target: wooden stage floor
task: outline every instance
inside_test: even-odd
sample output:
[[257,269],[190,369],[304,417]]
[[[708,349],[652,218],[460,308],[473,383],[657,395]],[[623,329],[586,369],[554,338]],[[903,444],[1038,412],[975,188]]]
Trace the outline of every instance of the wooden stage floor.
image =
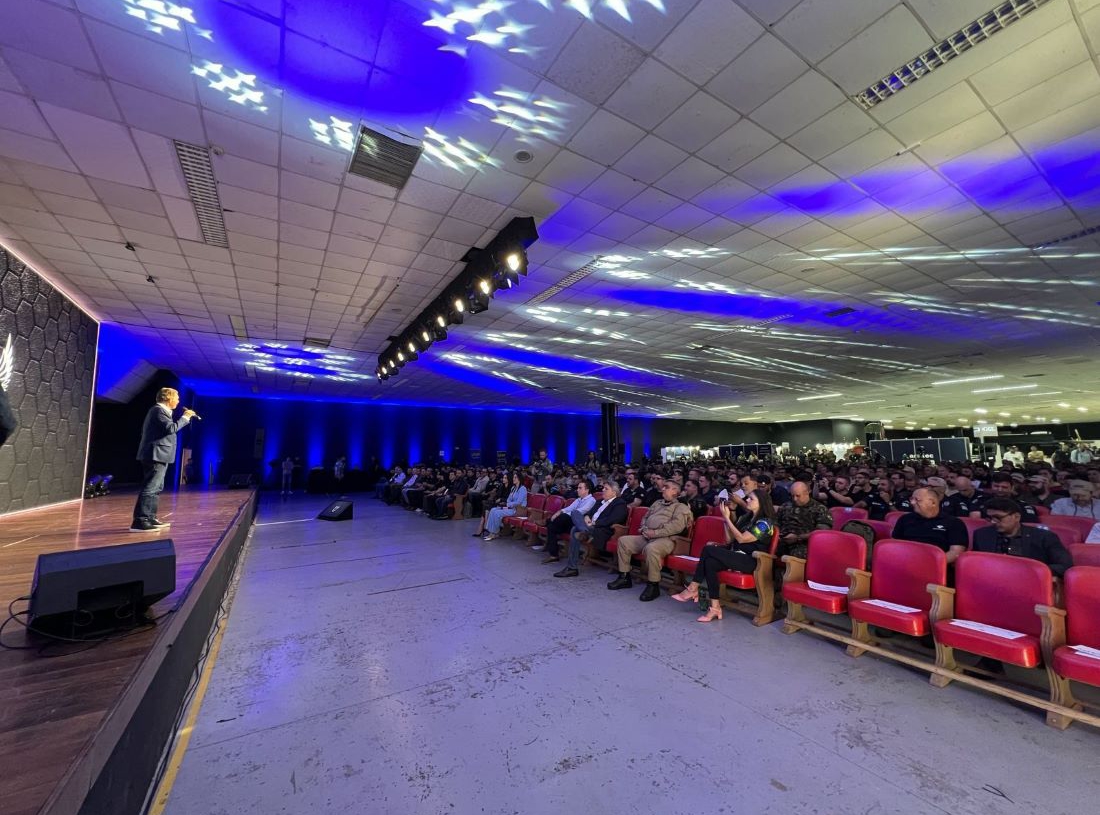
[[[0,814],[21,815],[50,811],[59,796],[58,790],[72,779],[75,767],[89,760],[96,742],[107,733],[106,723],[140,670],[146,671],[163,637],[169,637],[180,611],[163,619],[158,625],[95,645],[58,643],[31,650],[0,650]],[[167,538],[173,540],[177,558],[177,590],[152,608],[154,617],[174,609],[201,574],[203,566],[222,540],[240,524],[252,523],[253,490],[209,490],[163,494],[158,515],[173,526],[160,533],[128,533],[135,495],[119,494],[32,511],[0,519],[0,612],[6,620],[8,604],[28,594],[38,554]],[[4,629],[3,642],[9,645],[42,645],[43,639],[28,640],[24,628],[13,621]],[[26,602],[14,602],[14,610],[26,609]],[[88,784],[88,767],[82,771]]]

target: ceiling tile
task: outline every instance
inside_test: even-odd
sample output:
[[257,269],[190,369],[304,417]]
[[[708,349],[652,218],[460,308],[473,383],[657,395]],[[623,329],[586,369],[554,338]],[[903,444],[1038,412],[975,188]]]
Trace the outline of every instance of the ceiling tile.
[[706,90],[727,103],[740,113],[746,114],[755,109],[807,70],[807,65],[800,57],[771,34],[764,34],[705,86]]
[[934,42],[911,12],[903,4],[897,6],[819,64],[819,69],[848,93],[855,94],[930,47]]

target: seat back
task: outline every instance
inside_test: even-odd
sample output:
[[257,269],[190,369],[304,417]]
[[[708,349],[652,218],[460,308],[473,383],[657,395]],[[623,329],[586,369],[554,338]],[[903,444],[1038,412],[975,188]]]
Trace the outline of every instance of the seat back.
[[893,532],[894,522],[870,520],[862,521],[867,524],[875,530],[875,542],[880,541],[891,537]]
[[549,496],[542,493],[528,495],[527,507],[530,514],[544,510],[546,502]]
[[1093,566],[1100,567],[1100,545],[1079,543],[1077,544],[1072,544],[1067,547],[1071,555],[1074,566]]
[[845,571],[849,568],[863,569],[866,564],[867,545],[864,539],[858,535],[832,530],[816,530],[810,533],[805,574],[807,580],[834,586],[847,586],[850,581]]
[[780,539],[780,531],[777,523],[773,526],[773,530],[770,541],[769,540],[768,552],[772,557],[776,557],[777,555]]
[[959,520],[966,526],[968,535],[968,545],[972,547],[974,534],[977,529],[984,528],[992,525],[989,521],[980,518],[960,517]]
[[1100,647],[1100,566],[1075,566],[1066,572],[1064,579],[1064,593],[1067,627],[1067,643]]
[[627,524],[627,535],[639,535],[642,523],[649,508],[641,506],[631,508]]
[[892,525],[896,525],[898,519],[907,514],[907,512],[898,510],[893,510],[886,513],[884,521]]
[[699,557],[704,546],[708,543],[715,543],[724,544],[729,540],[723,517],[702,516],[696,520],[692,532],[690,550],[689,554],[694,557]]
[[1049,507],[1041,505],[1037,505],[1034,507],[1039,518],[1049,517],[1051,514]]
[[547,518],[562,509],[565,505],[565,499],[558,495],[550,495],[545,499],[544,512],[544,516]]
[[1091,518],[1056,515],[1049,515],[1042,519],[1042,523],[1057,534],[1064,544],[1073,543],[1081,543],[1086,540],[1097,520]]
[[1041,631],[1041,619],[1034,611],[1035,604],[1053,605],[1053,579],[1049,567],[1039,561],[1008,555],[974,552],[965,552],[955,562],[955,617],[1004,628],[1038,637]]
[[710,517],[721,517],[721,512],[719,507],[715,506],[708,506],[706,515]]
[[833,518],[834,528],[839,529],[847,520],[863,520],[868,518],[868,512],[866,509],[853,507],[832,507],[829,510]]
[[946,554],[934,545],[887,538],[875,543],[871,582],[871,597],[917,608],[929,612],[933,598],[926,588],[928,584],[946,585],[947,575]]

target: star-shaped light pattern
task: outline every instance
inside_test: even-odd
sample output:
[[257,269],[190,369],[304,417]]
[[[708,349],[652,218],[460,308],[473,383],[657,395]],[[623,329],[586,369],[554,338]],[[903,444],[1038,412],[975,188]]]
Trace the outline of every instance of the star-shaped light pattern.
[[358,362],[357,358],[326,349],[302,347],[297,348],[281,343],[268,343],[263,345],[247,344],[236,345],[236,350],[247,356],[246,365],[256,371],[277,373],[300,379],[319,379],[341,382],[369,380],[371,376],[353,370],[353,366]]
[[505,87],[493,92],[492,96],[485,96],[479,93],[468,100],[471,104],[486,108],[493,114],[492,121],[527,136],[531,136],[549,140],[556,140],[562,136],[567,120],[560,115],[569,105],[547,97]]
[[483,148],[463,138],[452,141],[446,136],[436,131],[430,127],[426,127],[422,147],[424,155],[433,162],[457,171],[470,168],[480,171],[485,165],[499,167],[501,162],[489,156]]
[[316,140],[329,146],[338,147],[349,152],[354,149],[355,142],[354,123],[341,120],[334,116],[330,116],[328,123],[310,118],[309,124]]
[[230,101],[255,111],[266,112],[267,108],[264,102],[264,92],[256,88],[257,75],[244,73],[238,70],[227,68],[222,64],[204,60],[201,65],[192,65],[192,74],[206,80],[210,88],[224,94]]
[[471,43],[534,57],[543,49],[527,43],[527,33],[536,26],[522,21],[524,9],[536,4],[546,11],[555,12],[560,9],[577,13],[589,20],[594,20],[600,9],[605,9],[628,22],[632,22],[630,5],[646,5],[663,14],[665,10],[663,0],[527,0],[523,3],[512,0],[486,0],[473,4],[459,0],[433,0],[438,9],[432,9],[423,25],[447,33],[449,40],[440,49],[466,56]]
[[167,30],[180,32],[189,31],[205,39],[212,40],[212,32],[198,26],[193,9],[161,0],[122,0],[127,14],[145,22],[146,28],[149,32],[161,35]]

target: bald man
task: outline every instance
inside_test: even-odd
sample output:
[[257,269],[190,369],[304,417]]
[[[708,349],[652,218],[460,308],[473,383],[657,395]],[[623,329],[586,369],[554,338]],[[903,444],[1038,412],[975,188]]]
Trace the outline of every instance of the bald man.
[[899,518],[892,533],[893,539],[906,540],[931,544],[940,548],[946,553],[948,564],[953,564],[960,554],[966,551],[969,543],[969,536],[966,526],[956,517],[942,511],[940,497],[934,489],[925,487],[915,491],[912,497],[913,511]]

